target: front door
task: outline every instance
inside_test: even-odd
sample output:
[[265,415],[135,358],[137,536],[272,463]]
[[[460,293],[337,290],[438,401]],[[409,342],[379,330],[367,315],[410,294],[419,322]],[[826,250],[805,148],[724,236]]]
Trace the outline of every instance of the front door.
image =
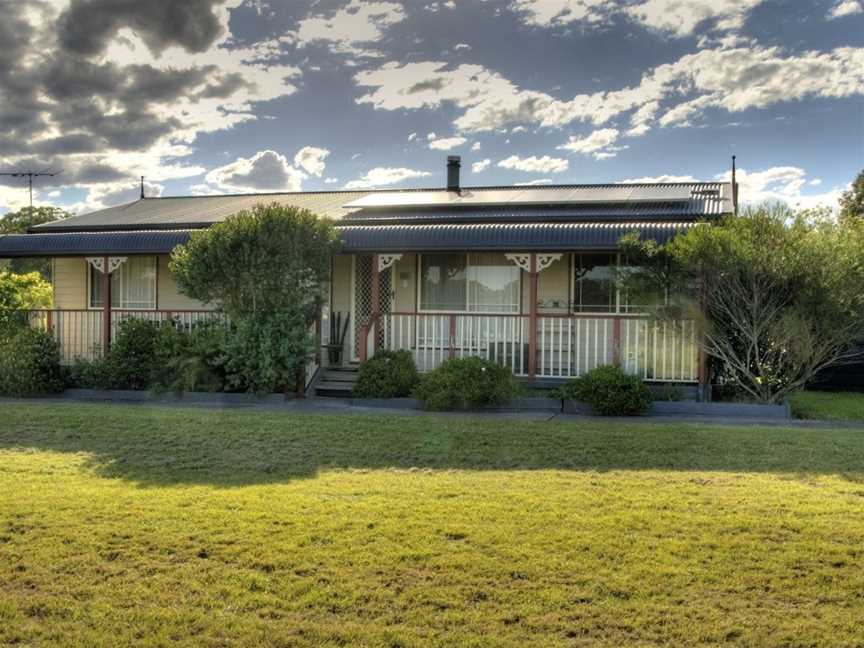
[[[361,338],[360,329],[369,322],[372,312],[372,271],[373,255],[354,255],[352,266],[353,317],[352,336],[352,361],[358,361],[360,346],[364,342]],[[391,279],[393,270],[392,268],[380,272],[380,306],[382,314],[391,312],[395,296]],[[377,326],[378,344],[380,349],[384,343],[384,325]]]

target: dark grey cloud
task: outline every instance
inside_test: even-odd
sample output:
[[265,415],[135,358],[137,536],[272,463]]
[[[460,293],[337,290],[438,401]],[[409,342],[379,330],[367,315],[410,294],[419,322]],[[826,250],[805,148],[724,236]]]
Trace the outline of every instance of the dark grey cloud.
[[[43,188],[74,185],[113,182],[129,177],[129,173],[125,173],[106,162],[98,161],[85,162],[76,164],[60,157],[50,156],[34,156],[18,160],[14,163],[0,158],[0,166],[11,171],[22,170],[20,171],[37,170],[59,174],[54,177],[39,178],[39,186]],[[23,181],[19,178],[12,178],[0,175],[0,184],[8,186],[21,186]]]
[[204,52],[223,34],[223,28],[215,11],[225,0],[73,0],[69,8],[62,13],[58,21],[58,38],[63,49],[85,56],[90,56],[101,53],[120,29],[129,28],[136,32],[154,53],[173,45],[179,46],[190,52]]

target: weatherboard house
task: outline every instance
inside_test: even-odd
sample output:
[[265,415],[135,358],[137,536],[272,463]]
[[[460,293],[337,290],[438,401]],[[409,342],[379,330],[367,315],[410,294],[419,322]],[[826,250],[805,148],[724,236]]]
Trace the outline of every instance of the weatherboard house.
[[92,357],[107,348],[119,322],[127,318],[172,319],[185,327],[220,316],[213,306],[194,302],[179,291],[168,267],[169,253],[195,230],[205,228],[257,203],[274,202],[305,208],[336,221],[343,245],[341,253],[333,258],[329,300],[317,327],[327,350],[306,371],[309,384],[317,378],[319,362],[347,364],[364,360],[380,349],[406,349],[413,354],[421,371],[428,371],[450,357],[480,356],[502,364],[525,379],[551,381],[577,376],[598,365],[616,363],[648,381],[703,384],[706,380],[697,322],[662,323],[646,315],[645,304],[634,303],[615,279],[620,237],[637,230],[642,238],[663,242],[685,230],[734,211],[731,183],[697,183],[460,187],[458,158],[450,157],[445,189],[373,190],[150,198],[30,228],[27,234],[0,236],[0,258],[41,256],[53,259],[54,309],[30,313],[32,324],[54,331],[65,360]]

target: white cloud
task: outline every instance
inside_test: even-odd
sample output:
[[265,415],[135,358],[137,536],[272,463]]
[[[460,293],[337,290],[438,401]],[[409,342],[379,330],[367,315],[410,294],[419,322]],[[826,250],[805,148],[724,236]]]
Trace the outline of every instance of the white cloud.
[[435,150],[442,150],[447,151],[462,146],[467,140],[463,137],[457,136],[457,137],[434,139],[430,141],[429,148]]
[[206,176],[206,182],[225,190],[253,192],[260,191],[300,191],[303,178],[307,178],[303,172],[293,167],[285,156],[271,150],[264,150],[248,158],[239,157],[233,162],[210,171]]
[[545,185],[552,184],[553,180],[550,178],[539,178],[541,179],[530,180],[532,181],[518,182],[514,183],[514,186],[530,186]]
[[299,150],[295,156],[294,161],[295,166],[304,170],[308,173],[321,178],[326,166],[325,159],[330,153],[329,149],[310,146],[305,146]]
[[864,94],[864,48],[841,47],[828,52],[804,52],[790,55],[779,48],[745,48],[729,49],[720,47],[686,55],[674,63],[661,65],[647,72],[636,87],[578,95],[569,100],[560,100],[544,92],[522,89],[500,75],[479,65],[464,64],[453,67],[444,62],[388,63],[376,69],[365,70],[355,75],[355,83],[369,90],[357,100],[381,110],[434,109],[451,102],[460,112],[453,123],[462,132],[489,131],[520,123],[548,127],[559,127],[575,121],[587,122],[600,126],[621,115],[632,111],[632,136],[647,133],[663,100],[667,107],[660,119],[660,125],[687,126],[707,108],[719,108],[728,112],[737,112],[810,97],[846,97]]
[[864,5],[858,0],[838,0],[835,6],[828,13],[828,19],[834,19],[864,12]]
[[472,48],[469,44],[465,43],[457,43],[453,48],[454,51],[464,50],[469,52]]
[[410,133],[407,139],[409,140],[407,141],[412,141],[416,139],[417,137],[417,133],[415,132],[411,132],[413,133]]
[[334,51],[341,53],[362,56],[380,56],[378,52],[369,49],[368,46],[381,40],[386,28],[403,20],[405,15],[402,5],[394,2],[367,2],[360,0],[353,0],[329,16],[322,14],[308,17],[300,22],[296,31],[292,34],[300,46],[318,41],[329,43]]
[[482,147],[480,142],[474,142],[471,147],[471,151],[480,151]]
[[348,182],[345,186],[346,189],[357,189],[391,185],[410,179],[431,176],[430,172],[422,171],[406,168],[382,167],[376,167],[367,172],[364,176],[359,179]]
[[617,152],[627,147],[625,146],[612,146],[619,136],[619,130],[612,128],[607,128],[594,131],[589,136],[582,138],[571,136],[567,143],[557,147],[558,149],[565,150],[576,153],[589,154],[598,159],[605,159],[616,156]]
[[[739,187],[739,204],[756,204],[768,201],[781,201],[798,208],[811,208],[821,206],[836,208],[844,187],[836,187],[826,192],[809,194],[803,192],[805,185],[818,185],[817,179],[807,182],[807,175],[804,169],[791,166],[779,166],[757,171],[751,171],[741,168],[737,170],[736,177]],[[662,175],[658,176],[624,179],[623,183],[665,183],[696,182],[700,180],[690,175]],[[731,169],[714,176],[714,181],[731,182]]]
[[516,155],[513,155],[498,162],[497,166],[503,168],[528,172],[541,173],[560,173],[566,171],[569,167],[569,161],[565,159],[552,157],[545,155],[541,157],[533,156],[522,158]]
[[527,24],[546,28],[580,23],[587,25],[608,21],[616,14],[621,14],[648,28],[681,37],[691,35],[703,21],[713,21],[713,27],[720,30],[738,29],[749,12],[765,0],[642,0],[636,4],[623,0],[514,0],[512,6]]
[[486,170],[491,164],[491,159],[486,159],[476,162],[472,164],[471,169],[472,173],[478,174]]
[[333,184],[338,183],[338,178],[334,177],[326,177],[324,181],[325,184]]

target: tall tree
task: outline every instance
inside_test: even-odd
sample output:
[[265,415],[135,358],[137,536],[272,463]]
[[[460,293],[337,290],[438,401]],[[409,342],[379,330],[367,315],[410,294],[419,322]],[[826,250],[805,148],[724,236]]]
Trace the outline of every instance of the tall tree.
[[864,169],[857,176],[853,182],[851,188],[842,194],[840,201],[841,217],[857,217],[864,218]]
[[[60,208],[49,206],[30,207],[26,206],[17,211],[8,213],[0,216],[0,235],[23,233],[30,227],[67,218],[71,214]],[[12,260],[9,264],[9,270],[17,274],[27,274],[38,271],[45,279],[50,279],[51,264],[48,258],[19,258]]]

